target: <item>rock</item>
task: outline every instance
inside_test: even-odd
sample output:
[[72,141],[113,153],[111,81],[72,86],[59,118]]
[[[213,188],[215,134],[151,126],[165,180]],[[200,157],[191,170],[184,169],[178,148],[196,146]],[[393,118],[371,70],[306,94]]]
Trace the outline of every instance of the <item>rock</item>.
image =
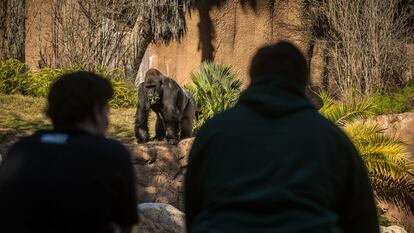
[[182,166],[186,167],[187,166],[188,158],[189,154],[193,144],[194,140],[194,138],[187,138],[189,139],[185,139],[179,142],[178,147],[179,153],[180,159],[179,157]]
[[384,227],[381,226],[380,228],[380,232],[383,233],[407,233],[407,231],[403,228],[398,226],[394,226]]
[[194,139],[192,138],[181,141],[177,146],[175,146],[164,144],[136,144],[126,145],[132,155],[136,176],[138,201],[141,203],[147,202],[160,203],[167,203],[183,211],[183,194],[184,176],[188,158],[188,154],[191,148]]
[[140,216],[140,223],[138,224],[136,232],[143,233],[185,233],[185,223],[184,214],[180,211],[172,206],[167,204],[153,203],[144,203],[138,205],[139,212]]
[[379,124],[383,129],[384,127],[384,132],[390,135],[396,136],[401,138],[407,144],[406,148],[409,153],[414,154],[414,113],[410,112],[405,113],[397,114],[382,115],[375,118],[375,122]]

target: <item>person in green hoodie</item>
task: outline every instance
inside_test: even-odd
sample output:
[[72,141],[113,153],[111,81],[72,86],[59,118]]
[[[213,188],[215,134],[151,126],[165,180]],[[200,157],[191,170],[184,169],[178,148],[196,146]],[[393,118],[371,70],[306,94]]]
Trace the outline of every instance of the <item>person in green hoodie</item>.
[[186,225],[188,233],[226,232],[231,233],[268,233],[379,233],[375,202],[365,166],[360,156],[347,136],[333,123],[321,116],[305,96],[305,88],[309,82],[309,70],[304,56],[298,49],[288,42],[279,43],[261,48],[253,58],[250,69],[251,85],[244,91],[235,107],[219,114],[205,124],[198,133],[190,153],[185,182],[185,203]]

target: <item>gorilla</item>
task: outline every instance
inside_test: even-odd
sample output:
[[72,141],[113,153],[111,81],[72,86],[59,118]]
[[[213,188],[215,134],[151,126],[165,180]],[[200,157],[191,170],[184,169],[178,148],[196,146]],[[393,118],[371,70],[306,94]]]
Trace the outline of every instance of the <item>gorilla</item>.
[[138,91],[138,104],[135,119],[135,133],[138,143],[144,143],[149,140],[148,125],[148,115],[150,109],[154,111],[157,117],[156,122],[156,139],[161,140],[166,138],[168,143],[173,145],[178,143],[179,140],[193,136],[192,135],[192,122],[196,109],[196,105],[194,100],[189,92],[183,89],[173,80],[164,76],[161,72],[156,69],[151,69],[146,72],[144,83],[139,84]]

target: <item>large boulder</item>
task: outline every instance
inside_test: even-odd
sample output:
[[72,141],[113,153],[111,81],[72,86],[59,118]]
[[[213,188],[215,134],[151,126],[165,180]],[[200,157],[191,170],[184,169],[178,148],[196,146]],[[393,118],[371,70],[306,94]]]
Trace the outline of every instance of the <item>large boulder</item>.
[[185,233],[185,223],[184,214],[180,211],[172,206],[167,204],[153,203],[143,203],[138,205],[140,220],[140,222],[137,227],[137,233]]
[[164,144],[136,144],[126,145],[132,155],[136,176],[138,201],[141,203],[145,202],[164,203],[170,204],[179,209],[183,210],[183,194],[184,176],[187,165],[188,155],[194,139],[190,138],[182,141],[176,146]]
[[380,232],[383,233],[407,233],[407,231],[403,228],[398,226],[394,226],[384,227],[381,226],[380,228]]

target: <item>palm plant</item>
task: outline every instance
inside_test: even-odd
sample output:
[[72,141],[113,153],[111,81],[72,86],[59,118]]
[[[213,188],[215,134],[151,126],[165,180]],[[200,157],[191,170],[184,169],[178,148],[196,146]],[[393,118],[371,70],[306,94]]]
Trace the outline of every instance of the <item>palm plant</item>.
[[237,74],[234,73],[231,66],[215,64],[211,62],[206,62],[201,65],[200,71],[191,74],[192,84],[185,86],[192,94],[197,104],[196,118],[194,122],[194,130],[199,129],[205,122],[216,114],[234,106],[237,102],[240,93],[241,81],[237,79]]
[[367,168],[372,185],[378,198],[383,200],[390,201],[396,204],[400,207],[404,207],[405,202],[414,194],[414,180],[413,182],[414,167],[409,157],[409,155],[404,149],[404,143],[397,137],[385,134],[383,129],[376,123],[368,119],[374,106],[371,102],[367,101],[344,103],[336,103],[324,92],[320,94],[324,102],[324,106],[320,109],[320,113],[341,127],[353,142],[365,163]]

